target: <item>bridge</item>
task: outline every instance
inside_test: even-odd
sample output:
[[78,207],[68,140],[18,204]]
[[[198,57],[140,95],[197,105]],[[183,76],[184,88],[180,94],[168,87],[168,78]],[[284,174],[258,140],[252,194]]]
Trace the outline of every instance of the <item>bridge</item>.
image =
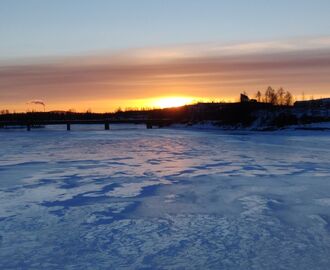
[[145,124],[147,129],[151,129],[154,127],[162,127],[167,126],[173,123],[173,121],[164,119],[98,119],[96,120],[89,119],[85,120],[30,120],[8,121],[0,121],[0,128],[20,126],[25,126],[28,132],[31,128],[36,127],[54,125],[64,125],[69,132],[71,129],[71,125],[91,125],[100,124],[104,125],[104,130],[110,130],[110,124]]

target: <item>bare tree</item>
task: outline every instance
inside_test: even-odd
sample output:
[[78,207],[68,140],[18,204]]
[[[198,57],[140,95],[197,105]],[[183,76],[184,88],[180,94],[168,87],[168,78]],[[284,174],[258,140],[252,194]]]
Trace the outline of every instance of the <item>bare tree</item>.
[[277,103],[277,96],[275,90],[271,87],[269,86],[266,91],[265,94],[265,101],[266,103],[270,103],[274,105],[278,104]]
[[264,94],[264,102],[269,103],[270,101],[270,97],[273,90],[273,89],[270,85],[266,90]]
[[292,94],[288,91],[287,91],[284,96],[284,105],[289,106],[293,105],[293,98]]
[[278,89],[276,94],[277,98],[277,105],[284,105],[285,103],[284,97],[285,95],[285,91],[282,87]]
[[0,114],[3,115],[8,114],[11,112],[7,109],[2,109],[4,110],[0,110]]
[[262,98],[262,95],[260,91],[258,91],[255,96],[257,101],[260,102],[261,102]]
[[120,107],[118,107],[115,112],[115,113],[119,113],[123,112],[122,108]]

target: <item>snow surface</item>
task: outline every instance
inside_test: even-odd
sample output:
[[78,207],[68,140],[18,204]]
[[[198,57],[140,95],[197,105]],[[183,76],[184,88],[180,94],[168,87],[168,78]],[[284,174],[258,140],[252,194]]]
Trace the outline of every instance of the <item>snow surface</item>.
[[71,132],[65,131],[65,126],[28,131],[22,130],[0,130],[0,269],[330,269],[330,131],[284,131],[264,133],[250,132],[227,132],[216,130],[155,129],[149,130],[142,126],[118,126],[109,131],[103,131],[101,127],[73,127]]

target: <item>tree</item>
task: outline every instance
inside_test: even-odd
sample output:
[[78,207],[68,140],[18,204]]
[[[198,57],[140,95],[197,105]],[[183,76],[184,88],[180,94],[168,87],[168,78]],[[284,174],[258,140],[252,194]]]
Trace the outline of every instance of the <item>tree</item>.
[[284,105],[285,103],[284,97],[285,95],[285,91],[282,87],[278,89],[276,94],[277,98],[277,105]]
[[274,89],[273,88],[269,86],[266,91],[265,94],[265,101],[266,103],[270,103],[274,105],[278,104],[277,103],[277,96]]
[[284,96],[284,105],[289,106],[293,105],[293,98],[292,94],[288,91],[287,91]]
[[[115,112],[116,113],[122,113],[123,111],[121,107],[118,107]],[[126,110],[127,112],[127,109]]]
[[7,109],[4,109],[0,111],[1,116],[2,115],[8,114],[11,112]]
[[260,102],[261,102],[262,96],[261,92],[259,91],[258,91],[255,96],[257,101]]

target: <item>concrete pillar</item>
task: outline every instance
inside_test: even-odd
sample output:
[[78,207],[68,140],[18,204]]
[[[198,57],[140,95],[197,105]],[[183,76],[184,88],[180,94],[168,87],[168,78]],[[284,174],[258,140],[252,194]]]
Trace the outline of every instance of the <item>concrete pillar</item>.
[[109,130],[110,129],[110,125],[109,122],[105,122],[105,130]]
[[71,126],[70,123],[67,123],[67,131],[70,131],[71,130]]
[[146,126],[147,129],[152,129],[152,123],[148,123],[147,121]]

